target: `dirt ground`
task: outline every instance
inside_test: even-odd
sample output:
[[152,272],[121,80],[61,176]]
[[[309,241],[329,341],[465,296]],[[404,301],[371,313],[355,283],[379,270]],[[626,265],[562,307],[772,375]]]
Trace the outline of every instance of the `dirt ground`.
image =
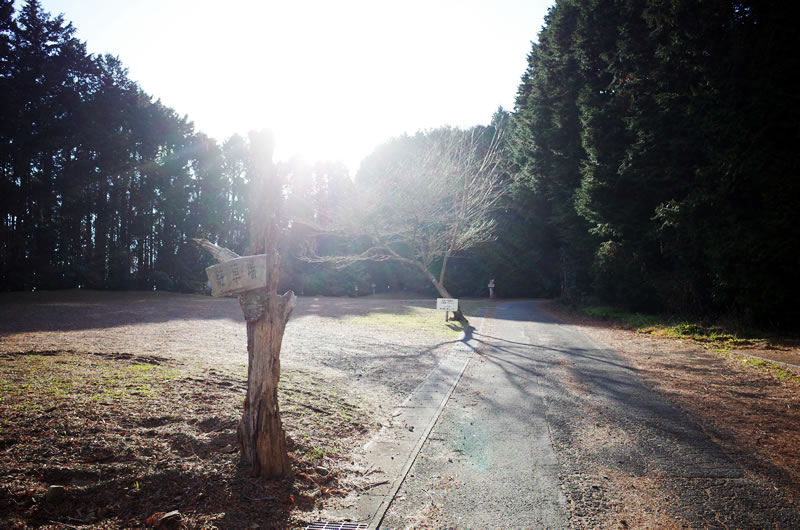
[[[301,298],[287,328],[282,355],[281,407],[296,477],[280,484],[251,478],[239,467],[236,428],[245,391],[246,369],[245,328],[237,300],[190,295],[67,291],[0,295],[0,528],[127,528],[153,526],[161,514],[178,509],[186,527],[288,527],[314,522],[320,509],[346,493],[369,485],[368,472],[351,456],[450,349],[459,334],[455,326],[446,326],[430,300]],[[769,369],[752,356],[799,362],[800,352],[795,345],[714,353],[701,343],[644,335],[549,306],[552,314],[625,355],[648,384],[680,407],[747,470],[800,499],[800,384],[792,376]],[[627,515],[622,526],[649,526],[658,491],[648,491],[647,484],[620,484],[618,503]]]
[[250,478],[238,465],[236,426],[245,392],[247,355],[244,321],[237,300],[162,293],[65,292],[0,294],[0,527],[127,528],[154,525],[162,513],[178,510],[186,527],[287,527],[313,522],[320,506],[369,481],[350,455],[442,358],[459,335],[455,326],[446,326],[430,300],[301,298],[286,330],[282,355],[282,376],[279,399],[296,477],[281,484]]
[[[691,340],[654,336],[577,314],[553,303],[544,306],[554,316],[622,354],[638,372],[647,384],[680,408],[730,457],[740,464],[746,472],[779,490],[794,503],[800,502],[800,382],[800,369],[782,365],[779,370],[772,369],[761,359],[773,359],[786,363],[800,364],[800,348],[795,344],[785,341],[777,346],[743,346],[725,351],[715,351],[708,344]],[[648,483],[626,484],[620,483],[616,489],[618,494],[611,502],[627,515],[623,525],[653,527],[672,526],[657,519],[660,504],[669,501]],[[621,520],[609,512],[608,523]]]

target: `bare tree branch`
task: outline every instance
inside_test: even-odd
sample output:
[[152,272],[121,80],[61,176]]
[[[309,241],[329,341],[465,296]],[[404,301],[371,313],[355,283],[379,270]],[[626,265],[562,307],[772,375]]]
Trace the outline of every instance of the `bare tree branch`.
[[[402,138],[388,152],[357,185],[357,194],[353,199],[353,206],[340,221],[341,233],[371,241],[370,248],[360,253],[347,255],[319,256],[313,243],[304,248],[304,260],[328,263],[340,268],[356,262],[393,260],[411,265],[421,270],[443,296],[449,297],[444,286],[449,259],[455,254],[493,240],[495,227],[493,214],[504,194],[500,133],[495,131],[491,140],[486,140],[487,129],[478,128],[468,131],[451,128],[443,128],[413,137]],[[432,276],[431,269],[438,262],[442,262],[438,278]]]
[[238,254],[226,248],[217,245],[205,239],[201,239],[193,238],[193,241],[196,243],[209,253],[215,259],[220,263],[240,257]]

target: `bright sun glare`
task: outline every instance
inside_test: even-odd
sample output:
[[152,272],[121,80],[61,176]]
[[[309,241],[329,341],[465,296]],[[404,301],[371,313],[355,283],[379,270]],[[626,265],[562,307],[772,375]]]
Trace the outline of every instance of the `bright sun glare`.
[[65,12],[93,53],[109,52],[120,57],[142,88],[194,121],[198,129],[220,140],[236,132],[246,134],[248,130],[270,128],[277,137],[276,157],[283,160],[300,153],[308,160],[340,159],[354,172],[362,158],[392,136],[447,124],[465,126],[487,122],[498,105],[511,106],[531,43],[540,27],[548,2],[534,6],[523,0],[509,0],[492,3],[453,0],[389,2],[358,0],[253,1],[229,0],[224,3],[194,0],[85,1],[43,0],[44,8],[53,13]]

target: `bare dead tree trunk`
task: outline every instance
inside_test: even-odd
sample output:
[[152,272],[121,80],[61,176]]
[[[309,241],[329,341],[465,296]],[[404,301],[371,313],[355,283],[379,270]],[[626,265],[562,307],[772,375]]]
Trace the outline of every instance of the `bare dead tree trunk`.
[[[253,291],[240,296],[240,301],[247,320],[248,356],[248,384],[243,413],[237,431],[241,452],[242,463],[250,469],[251,475],[271,478],[291,476],[285,436],[281,421],[277,393],[280,376],[280,353],[284,331],[296,300],[294,293],[290,291],[280,297],[277,292],[280,258],[276,248],[279,231],[277,220],[273,217],[270,221],[264,237],[256,237],[256,243],[251,250],[253,254],[266,253],[267,267],[267,284],[265,292]],[[263,306],[263,313],[256,319],[249,318],[257,315]]]
[[[266,286],[240,295],[239,300],[247,322],[248,380],[244,409],[237,431],[241,452],[241,461],[250,471],[250,475],[268,478],[279,478],[291,475],[285,435],[281,421],[277,393],[280,376],[280,352],[285,328],[296,301],[294,293],[290,291],[281,296],[277,294],[280,258],[276,248],[279,230],[277,221],[273,216],[265,226],[253,226],[254,245],[248,250],[254,255],[265,254],[266,264]],[[221,263],[240,257],[235,253],[204,240],[194,240]]]

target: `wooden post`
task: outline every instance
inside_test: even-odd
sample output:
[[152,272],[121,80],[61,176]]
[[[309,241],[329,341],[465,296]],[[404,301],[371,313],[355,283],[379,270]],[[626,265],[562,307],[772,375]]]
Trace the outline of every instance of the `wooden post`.
[[[247,322],[248,381],[243,413],[237,431],[241,452],[242,463],[249,468],[251,475],[272,478],[286,477],[291,475],[285,436],[281,421],[277,393],[280,376],[280,353],[284,331],[297,298],[291,290],[283,295],[277,295],[280,259],[277,249],[279,227],[276,219],[272,216],[265,230],[260,230],[261,234],[253,234],[256,242],[250,250],[255,254],[264,254],[264,259],[261,263],[266,269],[266,286],[239,294],[239,301]],[[213,292],[215,296],[235,293],[238,285],[235,274],[228,278],[223,275],[217,278],[220,290]],[[220,248],[208,242],[195,240],[222,262],[237,258],[236,254],[226,249],[214,250],[208,247]],[[208,267],[209,279],[217,272],[216,267]],[[255,278],[257,270],[243,272]]]

